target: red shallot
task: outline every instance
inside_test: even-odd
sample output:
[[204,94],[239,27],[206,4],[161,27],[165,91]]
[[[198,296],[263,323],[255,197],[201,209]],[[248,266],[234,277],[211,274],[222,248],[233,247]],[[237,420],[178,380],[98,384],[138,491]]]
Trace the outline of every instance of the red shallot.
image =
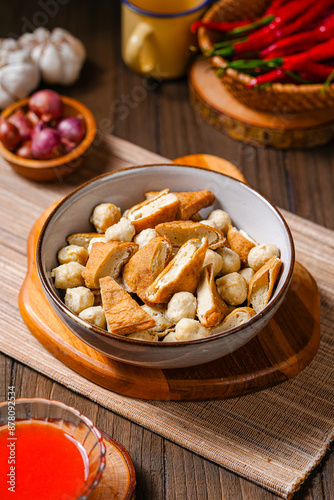
[[62,118],[58,123],[56,129],[61,137],[61,141],[68,144],[69,143],[74,147],[81,142],[85,134],[85,127],[83,118],[80,116],[71,116],[73,117]]
[[10,150],[14,150],[18,145],[20,143],[21,139],[18,128],[12,123],[5,119],[6,118],[0,117],[0,140],[4,146]]
[[33,157],[37,159],[48,159],[56,157],[61,154],[61,144],[59,135],[57,131],[51,128],[47,128],[35,133],[32,138],[31,151]]
[[21,139],[24,140],[30,139],[31,134],[33,126],[32,125],[30,121],[27,117],[22,109],[19,109],[9,117],[8,121],[16,126],[19,132]]
[[16,154],[21,157],[23,158],[30,159],[32,158],[31,145],[32,140],[26,140],[19,146],[15,153]]
[[63,104],[61,98],[59,94],[51,90],[42,90],[37,92],[32,95],[29,101],[29,107],[35,114],[39,116],[42,121],[48,122],[54,119],[58,119],[62,115],[63,109]]

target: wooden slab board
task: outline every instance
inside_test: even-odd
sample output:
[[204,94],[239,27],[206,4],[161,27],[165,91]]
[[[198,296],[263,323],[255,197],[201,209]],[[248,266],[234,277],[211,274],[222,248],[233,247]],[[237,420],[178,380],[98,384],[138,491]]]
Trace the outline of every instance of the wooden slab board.
[[[37,239],[44,220],[53,207],[50,207],[38,220],[31,231],[28,243],[28,272],[19,296],[19,305],[22,317],[33,334],[55,357],[74,370],[90,380],[115,392],[132,397],[155,400],[183,400],[229,398],[256,391],[275,385],[295,376],[309,364],[318,350],[320,338],[320,301],[317,286],[313,278],[303,266],[296,264],[292,282],[284,303],[269,324],[259,335],[237,351],[217,361],[194,367],[175,370],[150,369],[132,366],[114,361],[91,348],[69,331],[53,311],[46,298],[39,281],[34,257]],[[195,154],[190,159],[184,156],[181,161],[196,164]],[[226,173],[226,165],[222,165],[220,172]]]
[[135,496],[134,492],[136,483],[134,466],[128,453],[123,446],[118,443],[107,434],[101,431],[106,449],[106,464],[100,481],[90,497],[91,500],[134,500]]
[[247,107],[232,96],[218,78],[209,61],[203,60],[194,63],[190,69],[189,78],[189,85],[192,104],[206,121],[235,139],[258,146],[270,146],[283,149],[290,148],[307,148],[327,144],[334,136],[334,108],[302,112],[298,113],[266,112]]

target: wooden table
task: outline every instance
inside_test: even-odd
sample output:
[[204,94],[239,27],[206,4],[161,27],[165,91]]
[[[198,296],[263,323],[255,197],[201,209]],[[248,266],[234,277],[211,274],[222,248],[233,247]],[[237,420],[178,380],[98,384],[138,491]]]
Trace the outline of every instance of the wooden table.
[[[70,30],[83,40],[87,47],[89,59],[84,68],[79,82],[67,89],[55,89],[82,101],[93,111],[100,131],[108,132],[170,158],[193,153],[208,153],[221,156],[231,161],[241,169],[249,183],[277,205],[334,230],[334,149],[333,145],[309,151],[279,151],[256,148],[236,142],[213,129],[194,114],[189,102],[186,80],[162,83],[146,80],[127,69],[120,59],[120,25],[119,0],[71,0],[67,2],[27,0],[12,0],[0,3],[1,37],[21,33],[29,27],[47,24],[48,28],[61,26]],[[133,460],[137,475],[137,498],[144,500],[180,499],[185,500],[273,500],[279,498],[255,485],[110,412],[7,357],[0,354],[0,400],[5,400],[8,385],[15,385],[17,397],[42,397],[58,399],[76,407],[93,420],[99,427],[125,446]],[[332,449],[294,498],[298,500],[334,500],[334,455]],[[40,5],[53,5],[47,15]]]

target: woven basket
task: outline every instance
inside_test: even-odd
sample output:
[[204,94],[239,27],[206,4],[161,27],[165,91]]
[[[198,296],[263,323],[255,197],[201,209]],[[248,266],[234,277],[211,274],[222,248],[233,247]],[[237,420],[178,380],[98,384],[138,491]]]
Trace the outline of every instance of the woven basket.
[[[275,83],[265,89],[253,88],[247,88],[247,84],[253,77],[237,71],[229,67],[220,77],[222,82],[233,95],[237,99],[248,106],[266,111],[276,112],[284,114],[330,107],[334,107],[334,84],[329,85],[323,93],[323,84],[300,85]],[[248,18],[253,19],[261,17],[272,0],[221,0],[213,5],[207,12],[203,18],[204,21],[224,21],[231,22]],[[202,27],[198,31],[199,45],[203,53],[211,49],[214,43],[219,40],[219,33],[215,33]],[[216,56],[211,59],[213,67],[226,68],[226,62],[222,57]]]

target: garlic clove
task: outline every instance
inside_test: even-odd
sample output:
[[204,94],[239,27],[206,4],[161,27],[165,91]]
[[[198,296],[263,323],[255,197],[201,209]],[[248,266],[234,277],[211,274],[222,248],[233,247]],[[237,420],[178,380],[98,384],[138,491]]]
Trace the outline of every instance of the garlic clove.
[[[31,63],[18,63],[9,65],[2,69],[0,79],[3,90],[9,94],[11,98],[17,99],[21,99],[25,97],[38,86],[40,79],[40,74],[37,66]],[[3,107],[3,103],[1,100],[1,107]]]
[[20,49],[12,52],[7,53],[7,59],[6,63],[9,65],[23,63],[29,63],[31,64],[33,62],[30,55],[28,50],[24,49]]
[[81,41],[76,37],[66,30],[62,28],[54,28],[51,35],[51,40],[55,43],[65,43],[70,46],[70,47],[80,62],[82,64],[86,58],[86,51],[85,47]]
[[10,95],[2,86],[1,79],[2,81],[2,75],[1,77],[2,70],[0,70],[0,108],[4,108],[14,103],[15,102],[15,98]]
[[45,43],[49,40],[50,36],[50,32],[45,28],[41,27],[36,29],[33,33],[25,33],[20,37],[18,41],[20,46],[26,48],[30,50],[37,46],[38,45]]
[[51,84],[61,83],[62,69],[63,63],[57,50],[53,44],[49,43],[43,50],[41,47],[36,47],[33,51],[32,55],[33,59],[37,56],[33,53],[35,52],[37,53],[37,49],[39,49],[40,56],[38,62],[44,81]]
[[63,68],[62,69],[62,78],[61,83],[64,85],[70,85],[74,83],[78,78],[80,73],[81,67],[81,65],[75,64],[77,65],[71,64],[64,64]]
[[0,39],[0,51],[5,51],[5,52],[17,50],[19,48],[19,44],[18,43],[15,39],[11,38],[3,38],[5,39]]

